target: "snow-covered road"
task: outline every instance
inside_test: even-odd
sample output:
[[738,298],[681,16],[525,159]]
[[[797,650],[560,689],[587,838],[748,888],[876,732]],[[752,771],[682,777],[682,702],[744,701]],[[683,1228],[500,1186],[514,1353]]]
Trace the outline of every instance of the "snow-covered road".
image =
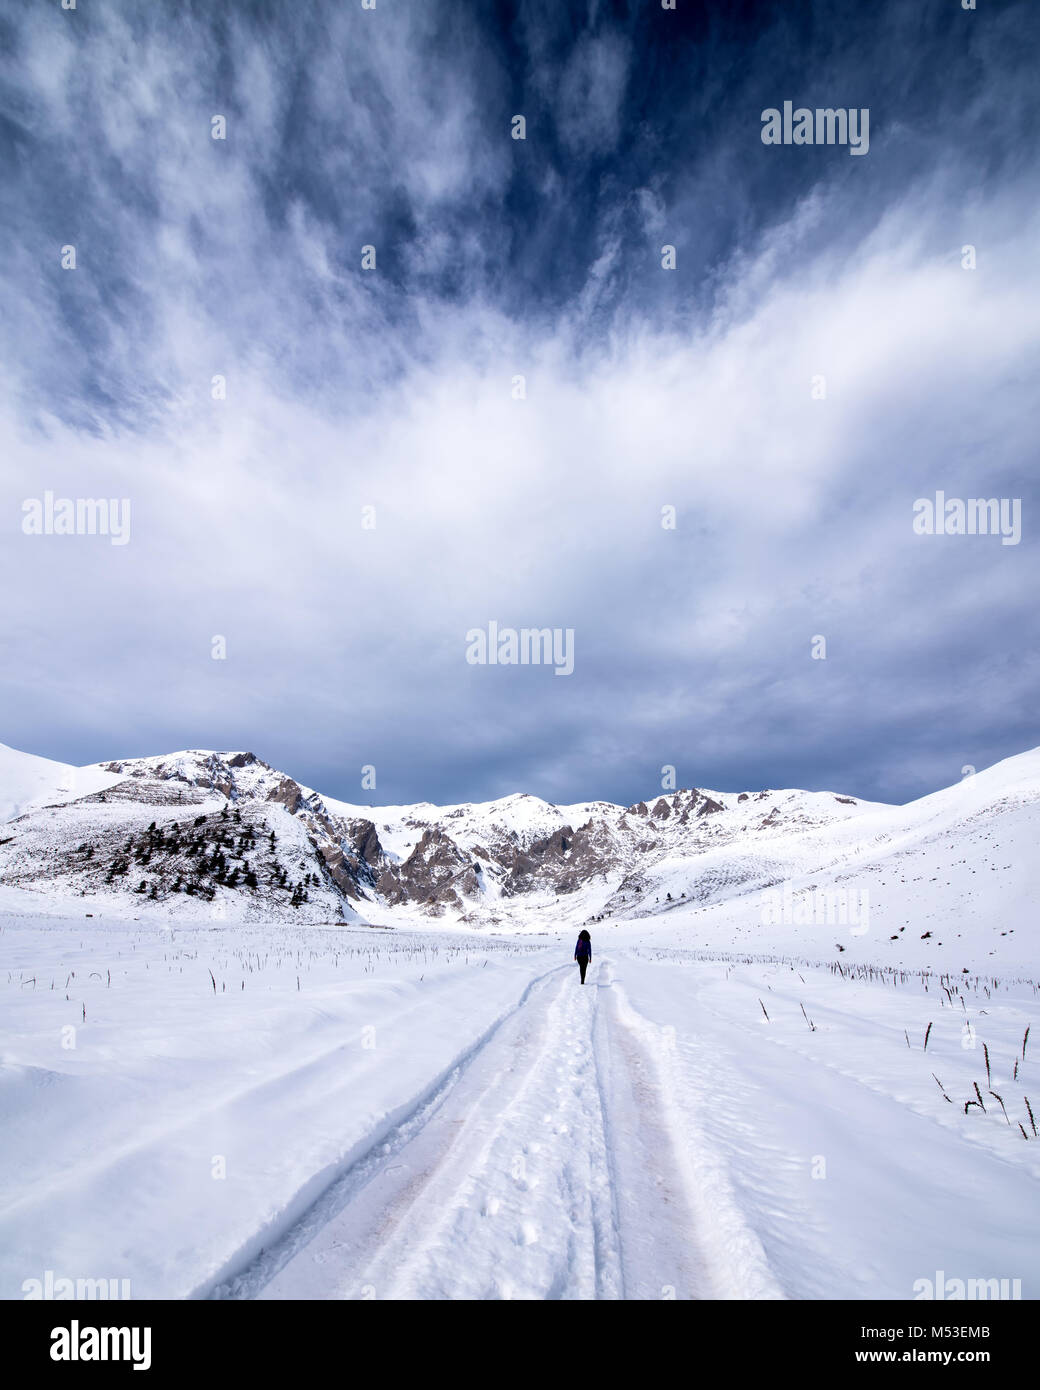
[[555,968],[531,985],[522,1000],[450,1077],[432,1100],[411,1116],[312,1208],[283,1241],[217,1291],[234,1296],[330,1298],[693,1298],[717,1294],[700,1246],[680,1155],[681,1142],[662,1107],[655,1061],[635,1032],[621,1020],[611,961],[595,962],[583,989],[573,967]]
[[1037,988],[1027,980],[938,976],[679,950],[642,937],[642,926],[597,932],[597,953],[583,988],[566,939],[232,926],[159,932],[149,925],[10,918],[0,924],[0,1297],[23,1298],[27,1280],[128,1280],[132,1297],[394,1299],[913,1298],[920,1279],[1020,1279],[1023,1297],[1034,1297],[1040,1273],[1040,1139],[1032,1131],[1040,1088],[1028,1027],[1040,1024]]

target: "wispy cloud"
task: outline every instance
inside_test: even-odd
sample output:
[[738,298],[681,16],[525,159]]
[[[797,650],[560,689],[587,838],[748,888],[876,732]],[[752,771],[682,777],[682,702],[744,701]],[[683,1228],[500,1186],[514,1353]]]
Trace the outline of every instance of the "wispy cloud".
[[[1038,323],[1034,175],[1016,143],[1034,99],[1018,48],[1035,19],[1021,6],[924,27],[908,51],[890,40],[915,7],[894,4],[844,29],[660,27],[671,14],[621,24],[594,8],[584,24],[532,5],[509,24],[419,4],[345,7],[32,11],[9,23],[3,138],[9,252],[0,289],[11,366],[2,386],[6,591],[5,741],[75,761],[192,746],[249,746],[309,782],[356,800],[362,763],[378,766],[377,800],[454,800],[528,789],[563,800],[648,795],[664,762],[700,785],[828,784],[870,796],[910,796],[1036,741],[1036,548],[1031,529]],[[872,106],[870,155],[762,146],[761,107],[803,99]],[[126,548],[20,533],[21,501],[44,491],[133,498],[133,540]],[[951,495],[1024,497],[1022,545],[912,534],[912,501],[941,488]],[[576,673],[466,665],[464,631],[488,622],[575,629]],[[528,140],[511,139],[510,117],[527,111]],[[812,635],[827,635],[827,661],[810,659]],[[212,635],[227,636],[228,660],[211,660]],[[211,140],[212,116],[227,117],[227,140]],[[961,269],[964,244],[977,247],[978,269]],[[77,247],[74,272],[58,263],[64,244]]]

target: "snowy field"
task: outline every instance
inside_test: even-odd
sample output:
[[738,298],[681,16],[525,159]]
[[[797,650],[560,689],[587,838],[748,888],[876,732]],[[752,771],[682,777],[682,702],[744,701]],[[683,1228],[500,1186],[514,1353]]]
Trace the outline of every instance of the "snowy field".
[[573,931],[511,936],[281,924],[162,925],[7,913],[0,918],[0,1297],[22,1299],[33,1280],[128,1280],[131,1298],[915,1298],[936,1279],[1020,1280],[1023,1299],[1040,1293],[1040,1141],[1040,998],[1026,971],[976,961],[945,976],[837,957],[832,961],[677,948],[675,931],[647,921],[593,928],[595,957],[584,989],[571,962]]

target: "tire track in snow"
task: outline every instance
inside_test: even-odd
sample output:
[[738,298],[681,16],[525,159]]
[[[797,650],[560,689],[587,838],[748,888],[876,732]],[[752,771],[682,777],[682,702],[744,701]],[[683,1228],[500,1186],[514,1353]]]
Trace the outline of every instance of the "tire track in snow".
[[[643,1299],[763,1296],[763,1285],[712,1269],[701,1237],[706,1211],[694,1198],[684,1117],[663,1090],[672,1080],[662,1057],[671,1030],[657,1029],[631,1010],[608,962],[598,963],[582,989],[570,967],[554,970],[530,986],[521,1003],[477,1044],[439,1090],[344,1175],[279,1242],[215,1292],[223,1297],[377,1299]],[[717,1260],[725,1255],[717,1239],[710,1243]]]
[[262,1288],[261,1297],[360,1298],[620,1298],[620,1257],[614,1224],[604,1131],[591,1042],[594,991],[577,992],[568,967],[562,979],[548,979],[478,1052],[437,1113],[424,1120],[382,1168],[374,1168],[346,1206]]
[[[611,1162],[617,1222],[621,1244],[626,1299],[703,1299],[717,1296],[703,1258],[695,1220],[678,1157],[682,1142],[662,1101],[662,1078],[646,1041],[623,1020],[613,973],[613,961],[606,959],[600,969],[604,1006],[598,1011],[594,1042]],[[657,1042],[657,1047],[668,1046],[667,1039]]]
[[[635,1103],[649,1132],[657,1131],[660,1146],[649,1149],[663,1181],[669,1209],[677,1211],[689,1234],[687,1243],[679,1253],[678,1267],[691,1292],[685,1295],[677,1285],[674,1296],[719,1299],[775,1299],[784,1297],[758,1236],[745,1218],[724,1158],[705,1138],[696,1119],[696,1108],[705,1098],[689,1092],[679,1061],[675,1028],[656,1025],[633,1008],[622,985],[613,980],[612,1006],[618,1023],[614,1038],[627,1038],[634,1069]],[[701,1077],[707,1095],[711,1094],[711,1078]],[[669,1249],[668,1236],[663,1231],[660,1249]]]
[[355,1145],[343,1161],[314,1175],[282,1212],[257,1233],[212,1276],[194,1289],[189,1298],[254,1298],[273,1276],[369,1182],[374,1174],[386,1168],[386,1160],[404,1146],[433,1119],[474,1060],[481,1055],[497,1032],[522,1011],[529,998],[561,969],[557,966],[528,982],[516,1004],[500,1016],[483,1034],[466,1046],[449,1067],[436,1076],[412,1105],[389,1116],[383,1124]]

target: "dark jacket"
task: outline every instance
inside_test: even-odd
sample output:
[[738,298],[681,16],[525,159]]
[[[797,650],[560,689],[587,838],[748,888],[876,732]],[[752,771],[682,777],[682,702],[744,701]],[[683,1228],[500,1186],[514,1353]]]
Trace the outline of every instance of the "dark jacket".
[[592,956],[591,942],[590,940],[579,937],[575,948],[574,959],[579,960],[584,959],[591,960]]

